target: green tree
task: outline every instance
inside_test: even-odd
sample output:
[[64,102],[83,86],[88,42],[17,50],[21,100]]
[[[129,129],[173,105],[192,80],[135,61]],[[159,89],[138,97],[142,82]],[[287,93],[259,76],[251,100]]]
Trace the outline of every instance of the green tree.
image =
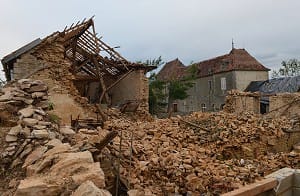
[[[168,104],[168,112],[171,112],[172,107],[174,100],[181,100],[185,99],[189,96],[187,92],[194,84],[193,80],[195,79],[197,71],[197,67],[195,65],[191,65],[187,70],[185,77],[177,80],[162,81],[157,79],[157,74],[154,72],[151,73],[149,79],[149,110],[151,114],[155,114],[161,112],[164,107]],[[154,65],[158,67],[164,64],[160,56],[159,58],[145,61],[145,64],[150,65]]]
[[[148,100],[149,106],[149,110],[151,114],[154,114],[159,112],[161,107],[165,104],[164,103],[165,96],[163,92],[164,87],[165,83],[161,81],[157,80],[157,76],[154,69],[154,71],[150,72],[149,81],[149,96]],[[141,62],[143,61],[138,61],[138,63],[142,63],[149,66],[155,66],[158,68],[164,63],[161,56],[157,57],[159,58],[149,59],[145,60],[147,61]]]
[[191,65],[190,65],[184,77],[179,79],[175,79],[173,80],[167,81],[167,89],[168,95],[167,93],[168,99],[168,113],[171,113],[172,111],[172,106],[175,100],[183,100],[189,97],[187,90],[188,91],[194,84],[194,80],[196,77],[197,72],[197,68],[195,64]]
[[280,70],[274,70],[272,73],[272,78],[281,77],[296,76],[300,75],[300,61],[296,59],[291,59],[287,61],[282,61],[281,66],[282,67],[278,69]]
[[160,109],[166,105],[165,102],[166,96],[163,90],[164,90],[165,86],[165,82],[158,80],[157,79],[157,75],[154,73],[152,73],[149,78],[149,100],[148,98],[149,104],[149,110],[151,114],[159,113],[162,110]]

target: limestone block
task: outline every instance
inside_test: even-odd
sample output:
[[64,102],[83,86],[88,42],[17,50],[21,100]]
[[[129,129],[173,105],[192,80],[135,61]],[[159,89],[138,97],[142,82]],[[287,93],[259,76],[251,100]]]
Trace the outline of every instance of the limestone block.
[[61,127],[60,129],[60,133],[64,135],[69,135],[70,136],[75,134],[75,131],[69,127]]
[[15,136],[10,135],[6,135],[5,141],[8,142],[14,142],[18,140],[19,139]]
[[91,196],[89,195],[98,196],[111,196],[110,192],[109,192],[106,190],[100,189],[96,186],[95,185],[92,181],[86,181],[78,187],[72,195],[73,196]]
[[32,136],[39,139],[45,139],[49,137],[49,134],[47,130],[45,129],[41,129],[43,130],[33,130],[31,133]]
[[60,186],[56,184],[51,184],[47,183],[41,178],[33,177],[35,178],[26,178],[25,180],[21,180],[21,181],[19,185],[15,194],[17,196],[35,196],[39,195],[48,196],[59,195],[60,190]]
[[19,110],[19,112],[17,112],[25,118],[31,117],[34,113],[34,108],[33,110],[32,106],[29,106],[29,107]]
[[8,134],[9,135],[13,136],[17,136],[21,131],[22,129],[21,125],[17,125],[17,126],[11,128]]
[[37,124],[39,121],[35,119],[31,118],[24,118],[23,120],[22,118],[22,123],[26,126],[31,126],[31,127]]

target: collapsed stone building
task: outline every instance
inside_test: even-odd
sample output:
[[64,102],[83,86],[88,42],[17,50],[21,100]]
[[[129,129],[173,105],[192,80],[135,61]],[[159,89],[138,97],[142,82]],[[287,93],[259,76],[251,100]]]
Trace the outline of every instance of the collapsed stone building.
[[71,97],[66,95],[76,95],[79,103],[98,103],[110,106],[116,106],[131,101],[135,101],[139,105],[141,110],[148,110],[148,83],[144,73],[156,67],[152,66],[146,66],[142,64],[134,63],[129,62],[111,47],[98,38],[95,30],[93,18],[74,24],[60,32],[57,31],[43,39],[37,39],[6,56],[1,60],[7,81],[17,80],[27,78],[39,79],[45,82],[49,87],[52,94],[53,103],[62,107],[66,114],[64,119],[69,118],[68,115],[72,114],[76,116],[80,114],[84,116],[86,112],[82,112],[71,109],[74,104]]
[[[270,196],[278,193],[276,187],[279,182],[285,182],[275,175],[269,179],[267,175],[279,169],[286,167],[299,169],[300,152],[299,135],[300,118],[294,119],[281,116],[274,118],[265,117],[250,110],[239,113],[230,110],[213,113],[196,112],[186,116],[178,116],[166,119],[155,119],[142,113],[123,113],[114,107],[101,110],[107,118],[100,124],[81,124],[81,127],[65,126],[70,124],[70,115],[96,118],[97,110],[91,103],[95,102],[104,105],[117,105],[125,101],[134,100],[138,102],[139,110],[143,111],[147,109],[147,83],[144,73],[153,68],[138,64],[133,64],[125,60],[111,48],[100,40],[93,42],[93,21],[91,19],[65,29],[63,32],[57,32],[42,40],[38,40],[5,57],[2,61],[8,82],[0,92],[0,195],[33,196],[41,194],[48,196],[57,195],[101,195],[105,196],[118,195],[140,196],[145,195],[219,195],[252,183],[258,180],[263,180],[259,191],[267,191]],[[280,187],[279,193],[298,192],[299,171],[293,169],[289,173],[289,185]],[[243,192],[239,191],[237,195],[247,195],[247,190]],[[257,95],[249,93],[249,98]],[[107,58],[101,54],[108,53]],[[56,114],[61,120],[56,119]]]

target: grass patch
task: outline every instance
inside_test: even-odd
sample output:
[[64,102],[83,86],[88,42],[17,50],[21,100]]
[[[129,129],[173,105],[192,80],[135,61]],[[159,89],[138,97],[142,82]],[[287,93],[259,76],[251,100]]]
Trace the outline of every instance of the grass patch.
[[51,123],[60,124],[61,120],[61,118],[55,114],[49,114],[48,119],[49,117],[49,120]]

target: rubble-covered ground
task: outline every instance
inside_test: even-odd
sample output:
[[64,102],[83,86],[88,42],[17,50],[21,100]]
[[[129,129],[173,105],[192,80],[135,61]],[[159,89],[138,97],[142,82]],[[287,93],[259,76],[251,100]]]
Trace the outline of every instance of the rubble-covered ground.
[[[47,86],[43,82],[35,80],[21,80],[3,89],[0,98],[0,117],[1,121],[0,140],[0,195],[76,195],[110,195],[109,191],[115,195],[116,183],[116,176],[120,173],[119,195],[124,194],[128,191],[128,195],[134,196],[141,195],[165,195],[177,193],[184,195],[188,193],[192,195],[218,195],[263,178],[266,175],[283,167],[300,168],[300,158],[299,149],[292,150],[288,143],[294,138],[299,138],[299,117],[289,119],[285,117],[273,119],[266,116],[260,116],[247,113],[236,115],[224,112],[208,113],[197,112],[187,116],[179,116],[168,119],[154,119],[145,113],[127,114],[120,113],[118,109],[108,109],[104,111],[107,119],[103,127],[94,128],[90,127],[80,129],[76,132],[67,126],[59,126],[58,122],[59,116],[47,112],[55,107],[48,102]],[[104,149],[100,145],[106,136],[115,130],[118,134]]]

